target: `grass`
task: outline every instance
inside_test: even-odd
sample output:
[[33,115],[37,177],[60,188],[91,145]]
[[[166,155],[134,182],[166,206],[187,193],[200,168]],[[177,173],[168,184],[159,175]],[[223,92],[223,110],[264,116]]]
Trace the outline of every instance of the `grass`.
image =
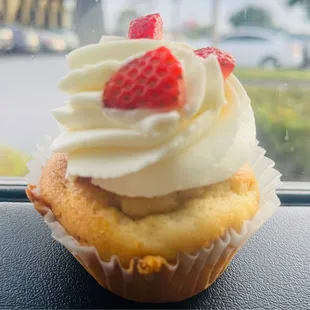
[[235,68],[234,73],[239,79],[244,80],[250,80],[271,81],[295,82],[310,82],[310,69],[280,69],[272,70],[257,68]]
[[298,88],[294,87],[290,88],[270,88],[246,86],[248,94],[252,101],[252,105],[255,112],[255,116],[266,123],[283,126],[292,129],[301,129],[310,130],[310,107],[309,103],[310,93],[310,89],[306,88]]
[[252,104],[255,114],[257,132],[257,136],[261,146],[267,150],[267,156],[276,162],[276,167],[283,175],[282,179],[292,181],[310,181],[310,163],[309,159],[310,147],[310,107],[309,103],[310,93],[310,89],[294,87],[276,89],[251,86],[247,88],[248,93],[252,100]]

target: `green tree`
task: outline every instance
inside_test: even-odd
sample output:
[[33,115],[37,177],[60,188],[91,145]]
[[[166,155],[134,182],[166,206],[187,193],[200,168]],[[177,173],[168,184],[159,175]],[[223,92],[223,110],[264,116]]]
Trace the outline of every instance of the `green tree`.
[[298,5],[304,6],[305,9],[309,18],[310,18],[310,0],[288,0],[287,2],[289,6],[293,6]]
[[252,6],[248,6],[232,15],[231,16],[229,20],[232,26],[236,27],[245,26],[273,27],[273,21],[271,16],[269,12],[261,8]]

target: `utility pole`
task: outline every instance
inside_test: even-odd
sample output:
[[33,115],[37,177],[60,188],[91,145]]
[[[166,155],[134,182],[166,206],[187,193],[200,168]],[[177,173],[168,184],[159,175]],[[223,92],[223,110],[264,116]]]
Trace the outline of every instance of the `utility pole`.
[[219,42],[219,18],[220,4],[220,0],[212,0],[212,11],[211,9],[212,15],[213,24],[212,35],[212,40],[213,46],[217,46]]
[[81,45],[85,45],[98,42],[103,34],[103,23],[102,5],[101,0],[96,1],[84,0],[76,0],[76,31],[80,38]]
[[101,0],[102,17],[102,23],[103,35],[107,35],[110,30],[110,28],[108,31],[107,26],[106,19],[108,15],[108,6],[107,1],[103,0]]
[[181,0],[172,0],[171,13],[172,35],[174,40],[177,41],[179,37],[180,31],[180,16]]

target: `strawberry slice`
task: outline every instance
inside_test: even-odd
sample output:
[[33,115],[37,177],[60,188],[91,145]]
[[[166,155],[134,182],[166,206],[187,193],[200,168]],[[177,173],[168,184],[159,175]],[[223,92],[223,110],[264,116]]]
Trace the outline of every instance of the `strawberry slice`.
[[184,105],[184,84],[182,67],[178,60],[174,57],[168,48],[163,46],[145,53],[142,57],[134,59],[122,67],[116,72],[112,76],[105,86],[103,97],[103,105],[105,108],[126,109],[134,109],[138,108],[151,109],[158,109],[166,111],[179,108]]
[[232,72],[235,66],[235,60],[231,54],[230,56],[230,54],[213,47],[208,47],[206,48],[202,48],[194,51],[196,55],[197,55],[203,58],[207,58],[210,54],[212,54],[216,55],[220,65],[223,75],[224,79],[226,79]]
[[137,39],[146,38],[159,40],[163,39],[163,22],[161,16],[158,14],[150,14],[152,15],[148,15],[141,17],[140,17],[132,21],[131,22],[129,28],[128,37],[131,39]]

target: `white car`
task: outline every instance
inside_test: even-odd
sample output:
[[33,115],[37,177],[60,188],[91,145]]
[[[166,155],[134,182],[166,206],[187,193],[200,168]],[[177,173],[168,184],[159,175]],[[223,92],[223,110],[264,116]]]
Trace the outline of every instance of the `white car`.
[[43,51],[45,52],[52,53],[65,53],[67,49],[67,44],[63,35],[58,32],[60,31],[53,29],[36,29],[37,32],[39,36]]
[[231,35],[223,37],[218,46],[222,50],[230,53],[235,57],[237,65],[243,67],[253,67],[276,68],[280,67],[285,68],[296,68],[301,66],[303,62],[303,46],[297,41],[292,40],[291,36],[284,33],[262,29],[242,29]]

